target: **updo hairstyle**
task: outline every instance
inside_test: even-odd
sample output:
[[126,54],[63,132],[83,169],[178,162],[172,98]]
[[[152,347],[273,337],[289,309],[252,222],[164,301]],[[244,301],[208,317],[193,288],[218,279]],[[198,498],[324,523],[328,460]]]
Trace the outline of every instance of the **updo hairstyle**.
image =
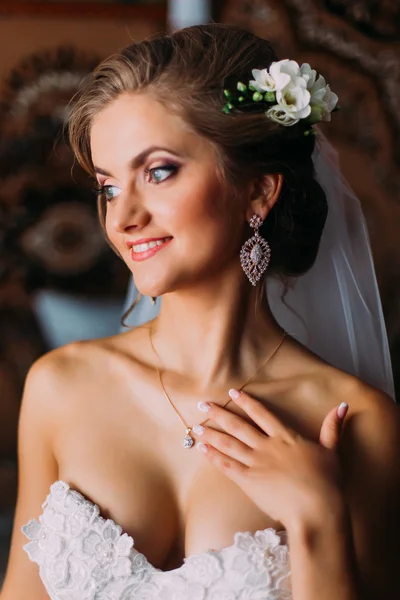
[[[221,111],[226,101],[223,89],[235,90],[238,81],[246,83],[252,78],[252,69],[265,69],[278,59],[270,44],[265,40],[238,28],[217,23],[186,28],[173,33],[134,43],[102,62],[90,76],[74,105],[69,123],[70,142],[79,163],[95,177],[90,148],[90,133],[94,117],[122,93],[146,92],[159,101],[170,111],[182,117],[194,131],[210,141],[216,149],[222,176],[235,195],[251,180],[265,174],[282,173],[284,182],[280,197],[270,212],[260,231],[271,247],[271,262],[267,272],[284,277],[297,276],[307,271],[314,263],[327,214],[327,203],[325,193],[315,178],[312,155],[316,141],[315,135],[304,135],[306,127],[302,122],[290,127],[281,126],[268,119],[262,110],[249,112],[234,110],[230,115]],[[98,206],[101,225],[105,228],[106,199],[100,196]]]

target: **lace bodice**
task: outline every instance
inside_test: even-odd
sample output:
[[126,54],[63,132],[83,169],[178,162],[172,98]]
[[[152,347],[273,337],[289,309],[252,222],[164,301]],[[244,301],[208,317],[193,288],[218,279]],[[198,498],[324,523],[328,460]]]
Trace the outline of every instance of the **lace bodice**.
[[24,547],[31,560],[39,565],[41,577],[51,600],[291,600],[290,572],[288,547],[274,530],[270,528],[254,533],[236,533],[233,545],[218,551],[210,550],[186,558],[182,566],[171,571],[162,571],[152,566],[143,554],[134,548],[134,540],[113,521],[101,517],[97,506],[72,489],[64,481],[57,481],[51,486],[49,495],[43,505],[43,512],[38,521],[32,520],[21,528],[30,541]]

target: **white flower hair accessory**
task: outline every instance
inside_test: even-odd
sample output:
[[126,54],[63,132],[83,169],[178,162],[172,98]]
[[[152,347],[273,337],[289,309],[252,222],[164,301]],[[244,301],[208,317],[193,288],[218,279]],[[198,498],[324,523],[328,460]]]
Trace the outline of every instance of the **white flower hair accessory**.
[[237,91],[231,92],[225,89],[224,94],[228,102],[223,106],[223,111],[228,114],[235,108],[242,110],[249,108],[253,109],[258,107],[263,109],[267,117],[276,123],[286,127],[292,126],[303,120],[310,126],[305,132],[306,136],[312,132],[312,125],[318,122],[331,120],[331,113],[338,110],[338,96],[331,90],[324,77],[311,68],[309,64],[304,62],[300,67],[296,61],[286,59],[272,63],[269,69],[256,69],[252,70],[253,79],[246,85],[241,82],[237,82]]

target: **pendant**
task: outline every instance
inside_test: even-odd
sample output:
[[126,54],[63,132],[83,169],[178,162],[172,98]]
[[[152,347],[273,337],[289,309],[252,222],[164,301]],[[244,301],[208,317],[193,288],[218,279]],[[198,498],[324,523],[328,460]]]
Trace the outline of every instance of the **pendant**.
[[182,443],[183,447],[186,449],[190,449],[194,444],[194,440],[190,435],[191,428],[188,428],[186,431],[186,436],[183,438]]
[[241,250],[240,255],[240,261],[243,269],[251,284],[255,286],[260,279],[261,279],[269,264],[271,255],[271,251],[268,243],[257,231],[252,238],[246,241]]

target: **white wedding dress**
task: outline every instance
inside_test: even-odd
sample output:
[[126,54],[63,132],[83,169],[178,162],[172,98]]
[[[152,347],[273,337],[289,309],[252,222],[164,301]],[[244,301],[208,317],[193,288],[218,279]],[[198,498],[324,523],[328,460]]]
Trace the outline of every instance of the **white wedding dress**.
[[143,554],[134,548],[134,540],[113,521],[101,518],[98,506],[89,501],[63,481],[57,481],[51,486],[49,495],[43,505],[43,512],[38,521],[32,520],[21,528],[30,541],[24,547],[32,561],[39,565],[41,578],[52,600],[291,600],[289,552],[284,533],[278,533],[270,528],[252,534],[239,532],[235,534],[233,545],[221,550],[209,550],[187,558],[182,566],[170,571],[163,571],[152,566]]

